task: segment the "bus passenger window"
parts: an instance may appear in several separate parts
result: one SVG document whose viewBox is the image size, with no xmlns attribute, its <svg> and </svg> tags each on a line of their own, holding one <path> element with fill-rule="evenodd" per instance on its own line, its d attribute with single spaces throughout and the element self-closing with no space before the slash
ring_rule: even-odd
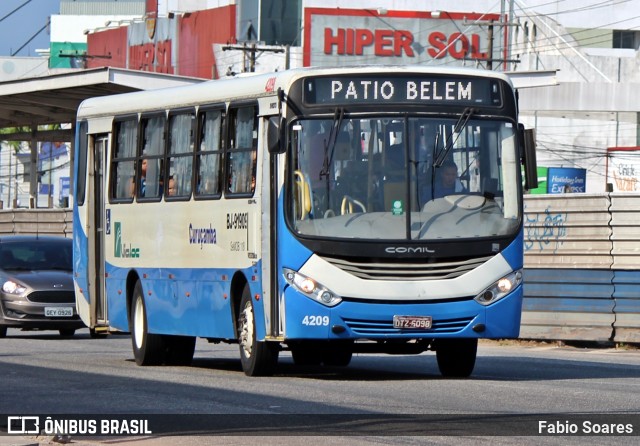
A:
<svg viewBox="0 0 640 446">
<path fill-rule="evenodd" d="M 194 131 L 195 115 L 192 113 L 184 113 L 170 116 L 169 127 L 169 152 L 168 156 L 169 174 L 169 183 L 173 183 L 174 189 L 172 193 L 167 189 L 167 196 L 181 197 L 185 198 L 190 196 L 192 188 L 194 141 Z"/>
<path fill-rule="evenodd" d="M 163 162 L 165 139 L 165 117 L 162 115 L 142 119 L 141 123 L 143 142 L 142 155 L 140 159 L 140 163 L 139 180 L 137 184 L 137 194 L 138 198 L 160 198 L 163 187 Z"/>
<path fill-rule="evenodd" d="M 196 153 L 197 172 L 195 197 L 217 197 L 221 194 L 222 188 L 222 155 L 223 151 L 222 140 L 223 114 L 221 110 L 209 110 L 199 115 L 200 125 L 200 139 L 198 149 Z"/>
<path fill-rule="evenodd" d="M 124 121 L 116 121 L 114 130 L 115 136 L 115 140 L 113 154 L 113 170 L 116 174 L 111 187 L 111 198 L 117 200 L 129 200 L 133 197 L 134 189 L 135 160 L 137 143 L 137 120 L 132 119 Z"/>
<path fill-rule="evenodd" d="M 228 182 L 226 186 L 226 191 L 231 194 L 252 194 L 255 189 L 256 178 L 257 140 L 257 124 L 256 107 L 250 106 L 231 110 L 231 121 L 230 132 L 231 138 L 229 142 L 228 162 Z"/>
</svg>

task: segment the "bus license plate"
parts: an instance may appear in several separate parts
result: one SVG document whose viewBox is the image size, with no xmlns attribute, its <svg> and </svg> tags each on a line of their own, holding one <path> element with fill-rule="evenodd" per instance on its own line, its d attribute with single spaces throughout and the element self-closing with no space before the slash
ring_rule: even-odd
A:
<svg viewBox="0 0 640 446">
<path fill-rule="evenodd" d="M 407 329 L 431 329 L 432 325 L 432 317 L 428 316 L 403 316 L 393 315 L 393 324 L 394 328 Z"/>
<path fill-rule="evenodd" d="M 73 307 L 45 307 L 45 317 L 73 317 Z"/>
</svg>

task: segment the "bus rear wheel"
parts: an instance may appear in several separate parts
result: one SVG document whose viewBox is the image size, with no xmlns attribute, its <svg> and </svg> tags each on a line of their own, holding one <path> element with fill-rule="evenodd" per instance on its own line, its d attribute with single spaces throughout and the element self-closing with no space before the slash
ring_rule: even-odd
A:
<svg viewBox="0 0 640 446">
<path fill-rule="evenodd" d="M 257 340 L 254 307 L 250 292 L 248 285 L 245 285 L 242 295 L 237 327 L 241 362 L 244 373 L 248 376 L 263 376 L 272 374 L 276 366 L 279 352 L 277 344 Z"/>
<path fill-rule="evenodd" d="M 460 378 L 465 378 L 470 376 L 474 369 L 477 353 L 477 339 L 473 338 L 471 339 L 443 339 L 438 341 L 436 347 L 436 356 L 439 369 L 443 377 Z"/>
<path fill-rule="evenodd" d="M 133 351 L 136 364 L 140 366 L 155 365 L 163 364 L 165 349 L 164 340 L 162 335 L 152 334 L 148 333 L 147 316 L 146 306 L 141 283 L 138 281 L 135 286 L 131 305 L 130 328 Z"/>
</svg>

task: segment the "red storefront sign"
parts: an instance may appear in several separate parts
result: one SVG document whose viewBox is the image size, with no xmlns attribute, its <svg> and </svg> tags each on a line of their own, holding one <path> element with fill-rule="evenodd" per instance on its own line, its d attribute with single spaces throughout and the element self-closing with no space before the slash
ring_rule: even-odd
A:
<svg viewBox="0 0 640 446">
<path fill-rule="evenodd" d="M 506 45 L 499 26 L 500 16 L 496 14 L 456 13 L 442 13 L 436 18 L 429 12 L 391 11 L 381 14 L 374 10 L 307 8 L 304 13 L 305 19 L 304 30 L 305 34 L 303 64 L 307 66 L 384 63 L 401 64 L 411 64 L 422 63 L 435 59 L 447 61 L 482 61 L 501 58 Z M 494 20 L 494 41 L 490 43 L 487 23 Z M 490 55 L 489 50 L 493 46 L 494 54 Z"/>
</svg>

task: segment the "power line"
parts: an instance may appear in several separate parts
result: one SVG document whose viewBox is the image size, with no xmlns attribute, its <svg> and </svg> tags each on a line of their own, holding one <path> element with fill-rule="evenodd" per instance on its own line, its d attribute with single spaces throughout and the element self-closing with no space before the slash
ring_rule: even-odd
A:
<svg viewBox="0 0 640 446">
<path fill-rule="evenodd" d="M 12 57 L 16 55 L 32 41 L 43 31 L 48 27 L 50 23 L 50 19 L 48 18 L 46 24 L 39 30 L 17 50 L 11 54 Z"/>
<path fill-rule="evenodd" d="M 19 10 L 25 6 L 33 0 L 27 0 L 26 2 L 16 8 L 12 11 L 6 15 L 4 17 L 0 18 L 0 22 L 1 22 L 12 15 Z"/>
</svg>

